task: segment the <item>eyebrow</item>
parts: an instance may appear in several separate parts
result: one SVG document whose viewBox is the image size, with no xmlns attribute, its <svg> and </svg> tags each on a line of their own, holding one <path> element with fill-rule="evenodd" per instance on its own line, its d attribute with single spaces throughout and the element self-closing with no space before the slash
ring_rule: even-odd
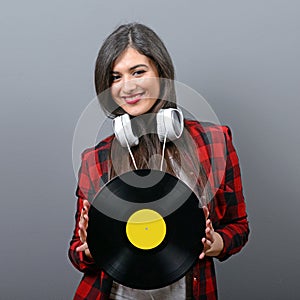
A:
<svg viewBox="0 0 300 300">
<path fill-rule="evenodd" d="M 149 67 L 147 65 L 143 64 L 139 64 L 134 66 L 130 68 L 129 67 L 129 71 L 131 71 L 137 68 L 142 67 L 146 67 L 148 70 Z M 113 71 L 110 73 L 120 73 L 117 71 Z"/>
</svg>

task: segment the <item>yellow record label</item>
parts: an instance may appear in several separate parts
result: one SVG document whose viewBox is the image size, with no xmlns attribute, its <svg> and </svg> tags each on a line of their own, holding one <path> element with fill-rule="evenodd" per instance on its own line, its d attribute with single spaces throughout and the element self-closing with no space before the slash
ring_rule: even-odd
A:
<svg viewBox="0 0 300 300">
<path fill-rule="evenodd" d="M 152 249 L 156 247 L 164 240 L 166 233 L 166 225 L 164 220 L 162 216 L 157 212 L 153 210 L 147 209 L 143 209 L 135 212 L 130 216 L 127 222 L 126 229 L 126 233 L 129 240 L 134 246 L 141 249 L 146 250 Z"/>
</svg>

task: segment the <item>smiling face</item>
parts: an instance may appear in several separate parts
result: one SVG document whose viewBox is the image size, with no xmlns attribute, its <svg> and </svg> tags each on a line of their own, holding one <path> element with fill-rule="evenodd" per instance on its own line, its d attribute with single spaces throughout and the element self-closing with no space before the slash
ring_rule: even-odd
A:
<svg viewBox="0 0 300 300">
<path fill-rule="evenodd" d="M 136 50 L 132 48 L 127 48 L 116 60 L 113 66 L 112 73 L 111 95 L 115 102 L 127 113 L 132 116 L 137 116 L 148 112 L 156 102 L 159 96 L 160 90 L 159 78 L 157 70 L 153 62 L 146 56 L 141 54 Z"/>
</svg>

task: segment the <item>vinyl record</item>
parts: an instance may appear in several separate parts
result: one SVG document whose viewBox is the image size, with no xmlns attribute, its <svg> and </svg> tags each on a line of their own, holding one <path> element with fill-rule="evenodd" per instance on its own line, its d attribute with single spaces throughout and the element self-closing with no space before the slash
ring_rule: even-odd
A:
<svg viewBox="0 0 300 300">
<path fill-rule="evenodd" d="M 203 211 L 199 206 L 199 200 L 189 187 L 177 178 L 164 172 L 151 170 L 139 170 L 126 173 L 115 178 L 102 188 L 93 201 L 89 211 L 89 220 L 87 240 L 91 254 L 100 268 L 102 269 L 117 282 L 129 287 L 139 289 L 156 289 L 169 285 L 183 277 L 195 263 L 203 249 L 201 240 L 205 235 L 205 217 Z"/>
</svg>

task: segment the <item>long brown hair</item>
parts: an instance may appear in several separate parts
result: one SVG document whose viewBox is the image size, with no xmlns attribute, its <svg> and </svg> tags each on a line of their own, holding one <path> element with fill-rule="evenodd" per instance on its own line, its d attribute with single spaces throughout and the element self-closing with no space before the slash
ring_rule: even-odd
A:
<svg viewBox="0 0 300 300">
<path fill-rule="evenodd" d="M 136 23 L 128 23 L 120 26 L 106 38 L 98 54 L 95 67 L 95 87 L 100 104 L 105 113 L 112 118 L 125 113 L 123 109 L 116 104 L 111 95 L 110 90 L 112 83 L 112 76 L 111 74 L 115 60 L 129 47 L 133 48 L 143 55 L 147 56 L 154 64 L 158 72 L 160 80 L 160 95 L 155 104 L 146 115 L 138 119 L 139 127 L 139 144 L 131 148 L 136 164 L 139 169 L 149 168 L 154 169 L 159 169 L 160 161 L 160 156 L 156 155 L 162 153 L 162 144 L 159 140 L 156 133 L 149 133 L 149 128 L 155 128 L 155 118 L 152 117 L 162 108 L 177 108 L 174 81 L 174 67 L 170 56 L 163 42 L 152 29 L 142 24 Z M 185 174 L 185 180 L 189 177 L 196 177 L 197 185 L 200 190 L 197 192 L 198 196 L 202 195 L 205 184 L 207 180 L 202 167 L 197 156 L 195 144 L 188 131 L 184 130 L 183 134 L 179 140 L 174 143 L 170 142 L 166 144 L 164 167 L 165 171 L 180 178 Z M 108 180 L 122 173 L 134 169 L 127 149 L 121 147 L 118 143 L 114 143 L 114 145 L 111 149 L 108 170 Z"/>
</svg>

